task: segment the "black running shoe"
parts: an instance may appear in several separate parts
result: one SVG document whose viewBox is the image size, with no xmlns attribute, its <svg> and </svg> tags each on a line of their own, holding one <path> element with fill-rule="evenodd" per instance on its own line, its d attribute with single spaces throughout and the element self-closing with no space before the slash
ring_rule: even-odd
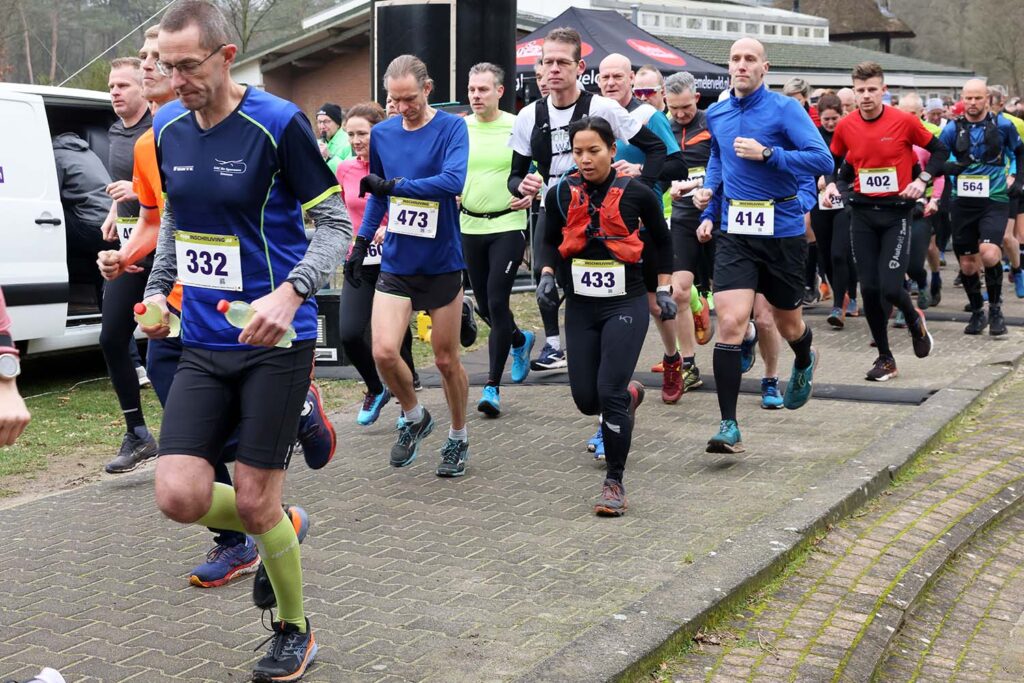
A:
<svg viewBox="0 0 1024 683">
<path fill-rule="evenodd" d="M 105 471 L 109 474 L 127 473 L 135 469 L 145 461 L 158 456 L 158 446 L 154 437 L 147 431 L 144 436 L 140 436 L 133 431 L 125 433 L 118 455 L 109 463 L 105 467 Z"/>
<path fill-rule="evenodd" d="M 898 373 L 894 359 L 890 357 L 880 355 L 875 361 L 873 366 L 866 374 L 867 381 L 884 382 L 896 377 Z"/>
<path fill-rule="evenodd" d="M 436 472 L 437 476 L 442 477 L 460 477 L 465 474 L 469 456 L 468 442 L 456 439 L 448 438 L 441 450 L 441 460 Z"/>
<path fill-rule="evenodd" d="M 913 347 L 916 357 L 921 358 L 925 358 L 930 354 L 934 344 L 932 336 L 928 330 L 926 325 L 925 314 L 918 308 L 919 320 L 917 325 L 908 325 Z"/>
<path fill-rule="evenodd" d="M 416 424 L 404 419 L 398 429 L 398 438 L 390 453 L 390 464 L 394 467 L 404 467 L 410 465 L 417 458 L 419 442 L 432 432 L 434 422 L 427 409 L 423 407 L 423 416 Z"/>
<path fill-rule="evenodd" d="M 962 272 L 958 272 L 953 282 L 953 286 L 958 288 L 962 288 Z"/>
<path fill-rule="evenodd" d="M 471 297 L 464 297 L 462 307 L 463 305 L 460 335 L 460 342 L 463 347 L 468 347 L 472 345 L 476 342 L 478 331 L 477 325 L 474 314 L 474 303 Z"/>
<path fill-rule="evenodd" d="M 307 617 L 305 633 L 300 632 L 296 625 L 283 621 L 272 623 L 271 645 L 264 657 L 259 661 L 253 671 L 252 679 L 253 683 L 272 683 L 280 681 L 299 681 L 315 659 L 318 647 Z"/>
<path fill-rule="evenodd" d="M 1003 314 L 1001 310 L 1001 306 L 989 306 L 989 332 L 990 336 L 999 336 L 1007 334 L 1007 328 Z"/>
<path fill-rule="evenodd" d="M 971 318 L 968 324 L 964 329 L 964 333 L 968 335 L 980 335 L 989 324 L 988 317 L 982 308 L 972 312 Z"/>
</svg>

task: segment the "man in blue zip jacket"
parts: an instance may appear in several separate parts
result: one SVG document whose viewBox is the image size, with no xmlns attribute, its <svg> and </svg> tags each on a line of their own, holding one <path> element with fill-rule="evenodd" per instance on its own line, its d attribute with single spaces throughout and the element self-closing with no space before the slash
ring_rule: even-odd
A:
<svg viewBox="0 0 1024 683">
<path fill-rule="evenodd" d="M 708 453 L 736 453 L 744 450 L 735 413 L 741 377 L 741 345 L 757 293 L 763 294 L 775 310 L 776 326 L 795 353 L 793 370 L 784 396 L 784 407 L 797 410 L 810 399 L 817 352 L 812 346 L 812 333 L 802 320 L 803 278 L 806 249 L 804 215 L 809 208 L 799 195 L 808 178 L 833 172 L 834 160 L 815 127 L 797 101 L 767 90 L 762 84 L 769 67 L 763 44 L 748 37 L 735 42 L 730 49 L 729 70 L 733 87 L 729 98 L 708 109 L 707 121 L 712 137 L 711 153 L 703 188 L 694 195 L 694 206 L 703 211 L 697 237 L 705 241 L 710 238 L 714 218 L 720 217 L 721 233 L 717 236 L 714 279 L 716 309 L 719 322 L 719 339 L 714 348 L 713 365 L 721 414 L 720 431 L 708 441 Z"/>
</svg>

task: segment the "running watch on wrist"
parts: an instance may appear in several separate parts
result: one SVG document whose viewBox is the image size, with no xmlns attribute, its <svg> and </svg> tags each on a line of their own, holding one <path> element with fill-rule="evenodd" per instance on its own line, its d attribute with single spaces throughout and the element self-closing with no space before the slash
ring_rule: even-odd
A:
<svg viewBox="0 0 1024 683">
<path fill-rule="evenodd" d="M 286 281 L 292 284 L 294 291 L 305 301 L 309 299 L 312 294 L 304 281 L 298 278 L 286 280 Z"/>
<path fill-rule="evenodd" d="M 918 179 L 927 185 L 932 182 L 933 176 L 929 173 L 925 171 L 919 172 Z"/>
<path fill-rule="evenodd" d="M 769 161 L 773 154 L 773 147 L 765 147 L 762 152 L 763 161 Z"/>
<path fill-rule="evenodd" d="M 20 362 L 18 356 L 12 353 L 4 353 L 0 355 L 0 380 L 10 380 L 14 379 L 20 375 Z"/>
</svg>

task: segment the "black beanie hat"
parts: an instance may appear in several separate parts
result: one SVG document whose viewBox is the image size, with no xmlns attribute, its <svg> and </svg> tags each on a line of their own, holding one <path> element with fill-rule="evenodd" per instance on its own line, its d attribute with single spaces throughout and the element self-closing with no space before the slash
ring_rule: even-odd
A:
<svg viewBox="0 0 1024 683">
<path fill-rule="evenodd" d="M 319 115 L 323 114 L 327 116 L 340 126 L 342 123 L 342 110 L 339 105 L 331 103 L 324 103 L 316 114 Z"/>
</svg>

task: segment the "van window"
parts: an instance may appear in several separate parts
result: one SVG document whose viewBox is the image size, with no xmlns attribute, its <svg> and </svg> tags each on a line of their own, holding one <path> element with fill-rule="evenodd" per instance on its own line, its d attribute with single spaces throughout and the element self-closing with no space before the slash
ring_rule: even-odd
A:
<svg viewBox="0 0 1024 683">
<path fill-rule="evenodd" d="M 48 149 L 51 145 L 45 129 L 36 119 L 37 115 L 30 103 L 6 99 L 3 103 L 3 123 L 0 127 L 0 166 L 3 180 L 0 184 L 0 196 L 9 199 L 26 199 L 39 200 L 44 198 L 47 188 L 45 183 L 39 182 L 39 178 L 49 178 L 53 173 L 46 168 L 54 163 L 49 155 L 38 153 L 39 149 Z"/>
</svg>

